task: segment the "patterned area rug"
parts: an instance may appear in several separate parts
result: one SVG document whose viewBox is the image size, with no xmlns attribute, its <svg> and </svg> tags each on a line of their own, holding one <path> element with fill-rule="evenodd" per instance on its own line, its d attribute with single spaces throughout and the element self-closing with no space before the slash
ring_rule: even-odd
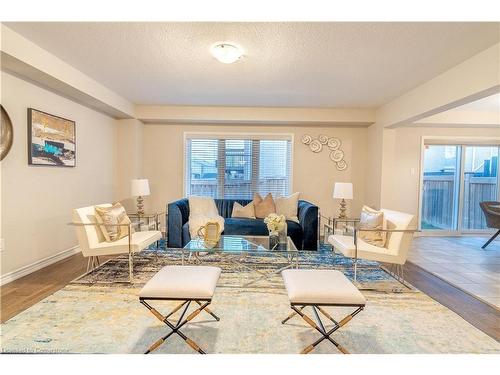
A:
<svg viewBox="0 0 500 375">
<path fill-rule="evenodd" d="M 111 281 L 126 279 L 128 267 L 127 257 L 120 257 L 109 261 L 93 272 L 75 281 L 61 290 L 3 324 L 1 328 L 1 348 L 2 352 L 41 353 L 141 353 L 169 330 L 138 302 L 138 293 L 143 284 L 165 264 L 181 264 L 180 252 L 161 252 L 157 254 L 146 251 L 135 257 L 134 284 L 118 284 Z M 209 353 L 297 353 L 320 336 L 296 316 L 283 326 L 280 321 L 291 312 L 280 274 L 274 274 L 268 279 L 260 280 L 247 287 L 241 287 L 261 276 L 248 268 L 258 267 L 259 271 L 271 272 L 289 264 L 285 257 L 257 255 L 241 259 L 210 254 L 191 259 L 189 263 L 217 264 L 224 269 L 211 307 L 222 319 L 217 323 L 207 314 L 201 314 L 181 330 Z M 417 290 L 404 287 L 375 263 L 361 262 L 358 271 L 358 279 L 367 300 L 367 307 L 348 324 L 332 336 L 352 353 L 500 353 L 500 344 L 468 323 L 451 311 Z M 334 256 L 328 250 L 315 253 L 301 253 L 299 261 L 301 268 L 337 268 L 352 278 L 351 262 L 343 257 Z M 194 353 L 183 340 L 174 334 L 154 353 Z M 338 353 L 335 347 L 325 339 L 312 353 Z M 329 312 L 335 317 L 339 318 L 349 313 L 348 309 L 329 308 Z M 162 302 L 154 305 L 162 312 L 168 312 L 176 303 Z"/>
</svg>

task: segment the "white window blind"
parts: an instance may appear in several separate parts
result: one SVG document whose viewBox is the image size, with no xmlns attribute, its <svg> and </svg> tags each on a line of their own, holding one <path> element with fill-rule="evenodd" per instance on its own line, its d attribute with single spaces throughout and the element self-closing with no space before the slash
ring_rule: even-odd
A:
<svg viewBox="0 0 500 375">
<path fill-rule="evenodd" d="M 185 195 L 207 196 L 217 198 L 242 199 L 252 199 L 255 192 L 265 195 L 270 192 L 274 197 L 288 195 L 291 189 L 292 151 L 292 137 L 288 135 L 236 135 L 190 134 L 185 136 Z"/>
</svg>

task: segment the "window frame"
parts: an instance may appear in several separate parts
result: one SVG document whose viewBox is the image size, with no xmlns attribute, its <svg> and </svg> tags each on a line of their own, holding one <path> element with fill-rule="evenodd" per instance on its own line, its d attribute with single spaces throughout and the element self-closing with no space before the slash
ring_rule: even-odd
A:
<svg viewBox="0 0 500 375">
<path fill-rule="evenodd" d="M 183 179 L 182 183 L 183 195 L 187 198 L 187 178 L 190 158 L 187 153 L 188 141 L 190 139 L 200 139 L 229 140 L 233 139 L 238 140 L 273 140 L 290 141 L 290 156 L 289 160 L 290 164 L 289 171 L 289 193 L 294 191 L 293 187 L 294 177 L 293 169 L 294 163 L 294 145 L 295 137 L 293 133 L 266 133 L 230 132 L 183 132 L 183 153 L 182 157 Z"/>
</svg>

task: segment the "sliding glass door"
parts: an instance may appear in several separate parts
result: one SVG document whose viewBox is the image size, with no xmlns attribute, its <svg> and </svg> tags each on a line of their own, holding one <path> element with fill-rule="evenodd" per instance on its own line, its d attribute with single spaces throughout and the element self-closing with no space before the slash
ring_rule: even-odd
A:
<svg viewBox="0 0 500 375">
<path fill-rule="evenodd" d="M 499 168 L 498 162 L 499 152 L 499 146 L 451 145 L 442 145 L 432 144 L 425 146 L 423 157 L 423 176 L 421 198 L 421 208 L 420 223 L 421 229 L 425 231 L 448 232 L 470 232 L 487 229 L 483 214 L 479 206 L 479 202 L 498 200 L 499 192 L 498 174 Z"/>
<path fill-rule="evenodd" d="M 462 229 L 465 231 L 482 230 L 487 228 L 483 213 L 479 206 L 479 202 L 486 201 L 498 201 L 498 165 L 499 147 L 493 146 L 463 146 L 464 161 L 463 174 L 462 215 Z"/>
<path fill-rule="evenodd" d="M 460 186 L 460 175 L 459 171 L 461 162 L 460 157 L 459 147 L 452 145 L 426 145 L 424 152 L 424 162 L 422 203 L 421 226 L 422 230 L 443 230 L 450 231 L 456 229 L 458 220 L 458 201 Z"/>
</svg>

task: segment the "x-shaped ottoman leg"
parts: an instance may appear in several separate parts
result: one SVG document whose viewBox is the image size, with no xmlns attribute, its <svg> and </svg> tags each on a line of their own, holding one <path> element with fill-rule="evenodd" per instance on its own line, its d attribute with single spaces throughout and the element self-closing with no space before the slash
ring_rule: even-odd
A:
<svg viewBox="0 0 500 375">
<path fill-rule="evenodd" d="M 363 310 L 363 307 L 359 307 L 353 312 L 345 317 L 339 322 L 337 322 L 323 309 L 316 305 L 311 305 L 317 321 L 317 323 L 313 321 L 310 317 L 304 314 L 302 310 L 307 306 L 305 305 L 299 306 L 291 305 L 291 308 L 295 311 L 291 315 L 284 320 L 283 323 L 296 314 L 302 317 L 302 319 L 312 327 L 322 334 L 322 337 L 317 340 L 313 343 L 302 350 L 301 354 L 306 354 L 312 351 L 321 342 L 326 339 L 336 346 L 338 350 L 345 354 L 349 354 L 349 352 L 342 346 L 329 336 L 346 324 L 356 315 Z M 327 332 L 318 314 L 317 309 L 330 320 L 334 323 L 334 327 Z"/>
<path fill-rule="evenodd" d="M 180 329 L 182 327 L 197 316 L 200 312 L 204 310 L 212 316 L 219 322 L 220 318 L 206 307 L 212 302 L 207 300 L 203 303 L 197 300 L 194 301 L 200 306 L 184 319 L 184 317 L 190 305 L 191 300 L 184 301 L 173 309 L 170 313 L 164 316 L 144 300 L 139 301 L 156 317 L 171 329 L 169 333 L 159 339 L 149 347 L 145 354 L 149 354 L 156 349 L 174 333 L 178 334 L 188 345 L 200 354 L 207 354 L 199 346 L 199 345 L 184 334 Z M 168 320 L 170 316 L 185 306 L 178 321 L 175 325 Z"/>
<path fill-rule="evenodd" d="M 328 312 L 319 306 L 316 306 L 316 307 L 322 315 L 323 315 L 328 319 L 335 324 L 337 324 L 339 323 L 335 320 L 333 318 Z M 282 321 L 282 324 L 286 324 L 285 323 L 296 315 L 298 315 L 299 314 L 295 311 L 294 311 Z M 302 311 L 306 306 L 307 305 L 303 305 L 298 308 Z"/>
</svg>

